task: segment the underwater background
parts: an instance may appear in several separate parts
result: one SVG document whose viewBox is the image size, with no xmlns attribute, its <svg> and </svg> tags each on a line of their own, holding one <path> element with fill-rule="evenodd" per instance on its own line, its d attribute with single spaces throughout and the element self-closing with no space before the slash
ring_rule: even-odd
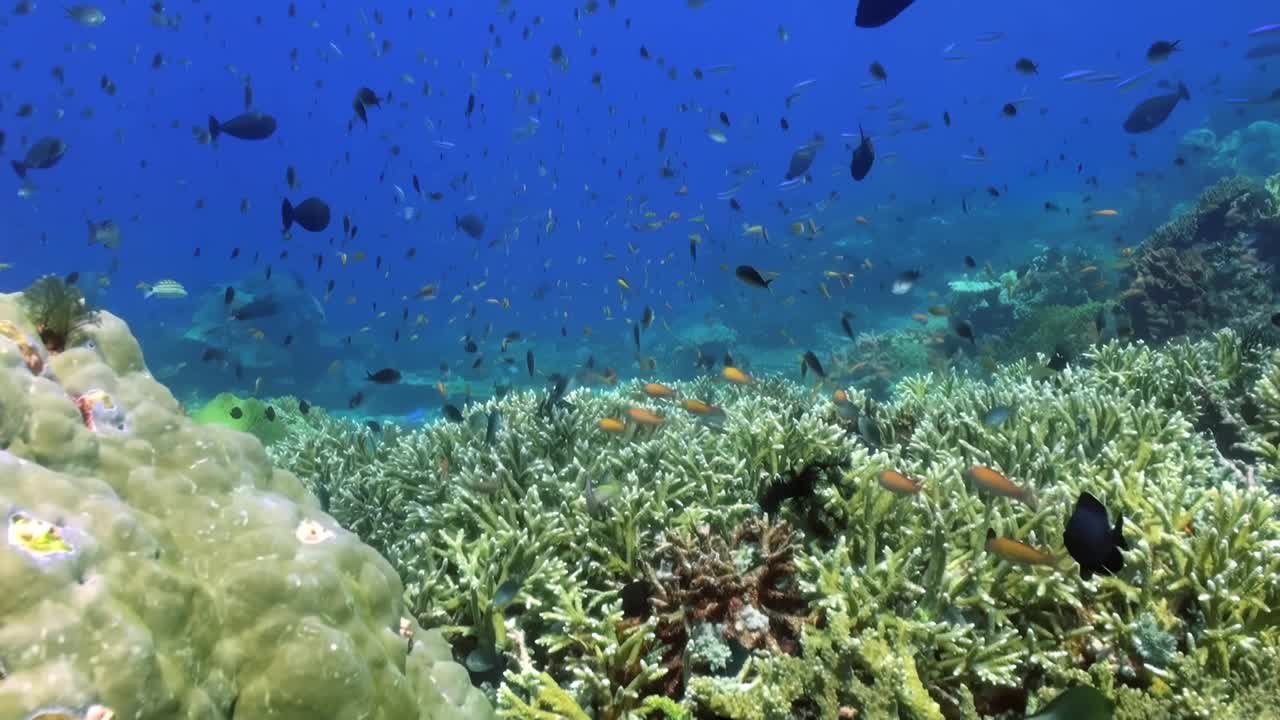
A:
<svg viewBox="0 0 1280 720">
<path fill-rule="evenodd" d="M 0 147 L 13 190 L 0 196 L 0 424 L 0 502 L 10 528 L 0 574 L 33 590 L 0 608 L 0 717 L 845 718 L 1280 718 L 1280 526 L 1273 499 L 1280 472 L 1280 116 L 1280 11 L 1270 3 L 1157 3 L 596 1 L 573 3 L 113 2 L 64 6 L 19 0 L 0 19 L 7 61 L 0 93 Z M 104 659 L 147 655 L 156 671 L 125 681 L 90 670 Z M 52 607 L 82 608 L 75 642 L 46 642 Z M 159 601 L 133 582 L 152 550 L 174 593 Z M 113 621 L 83 611 L 85 577 L 101 577 Z M 151 639 L 117 646 L 100 628 L 119 624 Z M 330 667 L 315 651 L 335 636 L 349 662 Z M 177 642 L 205 615 L 219 619 L 186 650 Z M 316 678 L 361 686 L 336 699 L 316 689 Z"/>
</svg>

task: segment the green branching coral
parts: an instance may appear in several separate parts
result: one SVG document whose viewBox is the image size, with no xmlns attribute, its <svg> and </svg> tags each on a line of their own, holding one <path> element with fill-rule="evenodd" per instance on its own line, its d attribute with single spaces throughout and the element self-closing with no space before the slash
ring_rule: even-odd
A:
<svg viewBox="0 0 1280 720">
<path fill-rule="evenodd" d="M 570 393 L 571 407 L 542 412 L 540 394 L 520 393 L 467 408 L 467 416 L 501 415 L 501 430 L 489 442 L 480 423 L 434 424 L 410 433 L 388 428 L 381 438 L 314 412 L 271 449 L 274 457 L 315 487 L 335 516 L 388 556 L 407 583 L 406 599 L 421 623 L 444 630 L 458 657 L 491 642 L 506 669 L 495 696 L 507 718 L 633 718 L 690 715 L 764 719 L 841 717 L 966 718 L 1020 716 L 1071 685 L 1092 684 L 1117 701 L 1121 717 L 1238 717 L 1279 699 L 1275 684 L 1257 682 L 1280 665 L 1280 519 L 1271 496 L 1250 477 L 1275 478 L 1280 451 L 1280 357 L 1262 357 L 1251 339 L 1228 330 L 1205 340 L 1161 348 L 1115 342 L 1092 348 L 1063 372 L 1046 372 L 1044 355 L 999 369 L 985 382 L 951 371 L 907 378 L 882 405 L 853 390 L 840 405 L 823 393 L 770 377 L 744 388 L 708 378 L 677 385 L 680 397 L 704 400 L 724 409 L 715 423 L 644 395 L 636 384 Z M 1087 490 L 1124 518 L 1125 568 L 1085 583 L 1062 547 L 1063 528 L 1076 497 Z M 776 528 L 787 519 L 786 571 L 746 592 L 740 583 L 775 547 L 758 539 L 732 542 L 736 528 Z M 1032 507 L 981 493 L 963 478 L 973 464 L 987 465 L 1035 491 L 1040 502 Z M 1022 566 L 985 551 L 986 529 L 1050 554 L 1048 565 Z M 614 435 L 598 428 L 599 419 L 623 417 L 636 406 L 664 417 L 660 426 Z M 620 592 L 642 578 L 653 583 L 652 616 L 623 616 Z M 882 470 L 899 471 L 923 483 L 919 495 L 895 495 L 877 480 Z M 766 520 L 761 507 L 771 488 L 800 477 L 807 481 Z M 762 628 L 766 616 L 774 642 L 742 642 Z M 778 591 L 794 604 L 772 607 L 758 598 Z M 1010 410 L 1003 423 L 983 420 L 1000 406 Z M 704 652 L 722 639 L 734 657 Z"/>
<path fill-rule="evenodd" d="M 83 293 L 77 288 L 56 275 L 46 275 L 37 280 L 22 293 L 21 303 L 27 317 L 35 327 L 40 339 L 48 351 L 55 354 L 77 344 L 84 329 L 98 321 L 98 312 L 86 303 Z"/>
</svg>

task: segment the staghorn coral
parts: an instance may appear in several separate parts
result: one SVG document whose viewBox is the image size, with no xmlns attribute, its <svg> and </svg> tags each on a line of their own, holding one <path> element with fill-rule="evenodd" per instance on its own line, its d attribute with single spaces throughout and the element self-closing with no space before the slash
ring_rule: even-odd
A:
<svg viewBox="0 0 1280 720">
<path fill-rule="evenodd" d="M 1044 356 L 997 369 L 987 384 L 954 372 L 915 376 L 896 384 L 891 401 L 873 405 L 861 391 L 848 392 L 862 424 L 815 391 L 771 377 L 744 388 L 709 378 L 675 385 L 681 396 L 707 400 L 725 409 L 724 421 L 714 425 L 643 395 L 634 383 L 603 392 L 574 390 L 570 407 L 540 414 L 540 395 L 520 393 L 469 408 L 470 415 L 502 414 L 502 429 L 493 443 L 464 424 L 438 424 L 410 433 L 390 433 L 354 473 L 383 497 L 406 498 L 387 510 L 355 506 L 361 522 L 378 525 L 419 620 L 444 631 L 461 657 L 481 639 L 496 643 L 506 667 L 496 694 L 501 712 L 510 718 L 708 716 L 763 719 L 840 717 L 975 718 L 1026 714 L 1071 685 L 1090 684 L 1117 700 L 1121 717 L 1237 718 L 1279 701 L 1274 684 L 1257 680 L 1275 670 L 1280 641 L 1274 608 L 1280 606 L 1280 522 L 1273 499 L 1251 477 L 1250 456 L 1226 452 L 1280 438 L 1278 360 L 1259 353 L 1256 339 L 1226 330 L 1207 340 L 1154 349 L 1141 342 L 1097 346 L 1061 373 L 1044 376 Z M 1120 575 L 1083 582 L 1061 549 L 1062 529 L 1075 497 L 1086 489 L 1125 517 L 1126 565 Z M 733 551 L 735 528 L 782 528 L 756 505 L 787 478 L 805 478 L 815 497 L 777 506 L 788 524 L 782 586 L 743 583 L 759 566 L 761 551 Z M 1037 490 L 1038 510 L 978 494 L 963 481 L 963 470 L 974 462 L 990 465 Z M 1058 555 L 1057 567 L 1013 565 L 983 551 L 986 528 Z M 610 436 L 594 424 L 638 404 L 666 417 L 657 429 Z M 656 587 L 655 614 L 647 619 L 623 618 L 618 591 L 642 576 Z M 683 658 L 692 631 L 709 650 L 721 639 L 732 655 L 722 670 Z M 875 480 L 882 469 L 895 469 L 924 481 L 919 496 L 894 496 Z M 785 624 L 748 598 L 782 590 L 790 608 L 773 607 Z M 998 404 L 1012 408 L 1011 418 L 995 428 L 981 421 Z M 515 576 L 521 583 L 508 605 L 494 601 L 499 587 Z M 1258 475 L 1274 472 L 1275 453 L 1259 452 Z M 343 439 L 353 430 L 324 427 Z"/>
</svg>

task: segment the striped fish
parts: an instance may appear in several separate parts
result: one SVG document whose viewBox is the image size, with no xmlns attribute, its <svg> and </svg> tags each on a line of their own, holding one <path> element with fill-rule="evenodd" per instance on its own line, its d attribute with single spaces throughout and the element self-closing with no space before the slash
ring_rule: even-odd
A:
<svg viewBox="0 0 1280 720">
<path fill-rule="evenodd" d="M 158 281 L 153 285 L 146 288 L 144 299 L 148 299 L 155 297 L 162 299 L 182 299 L 188 297 L 188 292 L 181 284 L 174 280 L 170 279 L 163 279 Z"/>
</svg>

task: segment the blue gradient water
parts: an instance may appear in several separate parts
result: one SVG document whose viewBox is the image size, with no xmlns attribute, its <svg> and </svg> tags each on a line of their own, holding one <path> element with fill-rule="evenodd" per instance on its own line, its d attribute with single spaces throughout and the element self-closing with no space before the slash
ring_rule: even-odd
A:
<svg viewBox="0 0 1280 720">
<path fill-rule="evenodd" d="M 2 92 L 6 160 L 20 158 L 28 141 L 55 134 L 71 146 L 60 166 L 31 173 L 35 196 L 0 193 L 2 290 L 16 291 L 41 274 L 77 271 L 95 302 L 132 322 L 154 369 L 169 367 L 176 391 L 230 389 L 304 393 L 339 406 L 366 370 L 391 365 L 434 378 L 442 361 L 480 386 L 524 376 L 524 350 L 533 348 L 544 371 L 570 370 L 590 353 L 625 377 L 638 375 L 630 326 L 647 303 L 663 320 L 646 334 L 642 354 L 658 354 L 658 375 L 687 374 L 690 358 L 665 358 L 679 329 L 713 319 L 740 331 L 756 347 L 794 342 L 802 348 L 837 332 L 841 310 L 858 311 L 860 328 L 896 327 L 920 304 L 882 290 L 902 267 L 923 267 L 925 289 L 944 289 L 967 253 L 1000 269 L 1049 245 L 1105 248 L 1134 244 L 1204 184 L 1173 166 L 1179 136 L 1206 123 L 1225 131 L 1275 110 L 1229 105 L 1226 98 L 1264 95 L 1280 85 L 1276 63 L 1243 61 L 1249 28 L 1280 20 L 1276 5 L 1255 0 L 1209 6 L 1187 0 L 1130 3 L 920 2 L 883 29 L 855 29 L 852 2 L 710 2 L 695 10 L 678 1 L 620 2 L 589 14 L 569 3 L 297 3 L 297 18 L 287 17 L 285 2 L 170 2 L 164 12 L 183 16 L 179 29 L 156 28 L 144 3 L 107 3 L 102 27 L 82 28 L 46 2 L 28 16 L 8 15 L 0 32 L 8 61 Z M 328 318 L 314 344 L 240 374 L 199 363 L 199 347 L 178 342 L 201 301 L 266 270 L 280 277 L 298 276 Z M 280 128 L 269 141 L 196 143 L 191 129 L 242 112 L 244 76 L 251 78 L 255 109 L 277 116 Z M 1192 96 L 1155 132 L 1135 137 L 1121 132 L 1123 118 L 1162 81 L 1187 83 Z M 311 195 L 328 200 L 335 218 L 326 232 L 280 235 L 280 201 Z M 818 132 L 826 136 L 808 185 L 779 191 L 790 153 Z M 874 139 L 880 158 L 866 183 L 851 182 L 846 136 L 862 126 Z M 86 244 L 86 219 L 116 219 L 125 236 L 112 274 L 113 252 Z M 1128 93 L 1105 83 L 1065 83 L 1059 76 L 1081 68 L 1126 77 L 1150 67 L 1152 75 Z M 298 329 L 266 323 L 230 329 L 231 348 L 279 342 Z M 392 414 L 434 402 L 427 382 L 372 404 Z M 136 283 L 175 278 L 191 293 L 184 301 L 143 300 Z M 731 271 L 741 263 L 781 274 L 768 294 L 740 284 Z M 473 372 L 458 339 L 489 324 L 485 366 Z M 361 85 L 393 98 L 353 125 L 352 98 Z M 733 210 L 716 195 L 736 183 L 726 169 L 755 163 Z M 1181 40 L 1182 52 L 1153 67 L 1143 53 L 1155 39 Z M 456 215 L 478 213 L 488 226 L 481 242 L 453 229 Z M 498 341 L 510 329 L 523 333 L 512 367 L 500 367 Z M 414 223 L 397 217 L 396 184 L 422 213 Z M 826 280 L 830 301 L 817 290 L 826 270 L 856 274 L 850 289 Z M 1118 208 L 1123 216 L 1103 228 L 1082 218 L 1095 208 Z M 788 224 L 811 217 L 823 230 L 815 239 L 791 235 Z M 769 244 L 742 235 L 744 222 L 769 227 Z M 648 209 L 667 224 L 654 232 L 635 232 Z M 888 68 L 888 82 L 867 87 L 873 59 Z M 817 81 L 788 109 L 783 102 L 797 82 Z M 424 303 L 413 296 L 426 283 L 439 283 L 439 298 Z M 443 200 L 413 197 L 413 174 Z M 1023 55 L 1040 64 L 1036 77 L 1013 71 Z M 537 134 L 518 142 L 512 135 L 536 117 Z M 358 224 L 359 236 L 344 242 L 341 217 Z M 1001 105 L 1022 98 L 1017 118 L 1002 117 Z M 704 237 L 695 262 L 688 251 L 692 231 Z M 566 69 L 549 60 L 554 43 L 564 49 Z M 289 165 L 295 166 L 301 189 L 285 187 Z M 111 97 L 98 87 L 104 74 L 119 88 Z M 463 112 L 473 91 L 478 105 L 469 122 Z M 1045 214 L 1046 199 L 1074 212 Z M 665 151 L 657 150 L 659 128 L 670 128 Z M 23 102 L 36 108 L 29 119 L 14 116 Z M 712 127 L 725 131 L 724 145 L 707 139 Z M 1005 33 L 997 43 L 976 41 L 989 31 Z M 65 85 L 50 75 L 54 65 L 65 68 Z M 986 163 L 965 162 L 982 147 Z M 679 177 L 660 177 L 666 161 Z M 315 372 L 300 384 L 301 364 Z"/>
</svg>

